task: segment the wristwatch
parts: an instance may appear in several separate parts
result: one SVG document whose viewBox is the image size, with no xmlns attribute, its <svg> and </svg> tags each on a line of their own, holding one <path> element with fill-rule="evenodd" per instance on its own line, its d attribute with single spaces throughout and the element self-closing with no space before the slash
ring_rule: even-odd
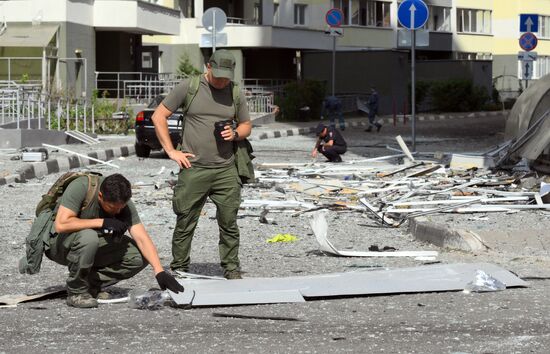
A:
<svg viewBox="0 0 550 354">
<path fill-rule="evenodd" d="M 239 138 L 239 134 L 237 130 L 233 130 L 234 137 L 233 140 L 235 141 Z"/>
</svg>

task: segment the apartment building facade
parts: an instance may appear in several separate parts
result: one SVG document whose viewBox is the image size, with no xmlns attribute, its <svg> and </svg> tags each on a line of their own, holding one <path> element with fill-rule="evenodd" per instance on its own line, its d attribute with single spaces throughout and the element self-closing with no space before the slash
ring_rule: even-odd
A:
<svg viewBox="0 0 550 354">
<path fill-rule="evenodd" d="M 385 92 L 395 85 L 391 95 L 405 95 L 409 74 L 409 48 L 402 42 L 407 33 L 398 23 L 397 10 L 401 0 L 82 0 L 0 0 L 0 57 L 35 57 L 43 59 L 34 68 L 52 86 L 61 86 L 63 81 L 76 82 L 74 89 L 89 94 L 97 72 L 174 72 L 184 54 L 199 70 L 212 51 L 201 38 L 208 33 L 201 23 L 204 12 L 213 7 L 221 8 L 227 15 L 227 23 L 223 31 L 227 43 L 218 43 L 218 48 L 232 49 L 238 60 L 237 77 L 242 79 L 289 80 L 300 78 L 315 78 L 327 81 L 327 88 L 331 85 L 330 58 L 334 38 L 328 35 L 325 14 L 331 8 L 340 8 L 344 15 L 342 23 L 343 36 L 336 38 L 336 87 L 338 92 L 367 92 L 370 85 L 382 86 Z M 418 34 L 417 58 L 419 65 L 419 79 L 436 79 L 450 75 L 469 77 L 486 86 L 492 84 L 504 94 L 514 96 L 525 84 L 518 58 L 519 18 L 522 13 L 537 14 L 540 22 L 538 33 L 537 60 L 534 64 L 533 80 L 550 72 L 550 0 L 426 0 L 429 10 L 429 17 L 423 32 Z M 5 60 L 0 60 L 0 79 L 6 79 L 9 70 L 12 77 L 32 70 L 31 64 L 13 64 L 8 68 Z"/>
<path fill-rule="evenodd" d="M 0 5 L 0 80 L 41 82 L 44 90 L 74 97 L 90 97 L 95 86 L 97 72 L 154 72 L 159 70 L 153 64 L 149 65 L 142 59 L 147 57 L 142 44 L 142 34 L 179 35 L 180 11 L 145 1 L 111 0 L 1 0 Z"/>
<path fill-rule="evenodd" d="M 325 14 L 331 8 L 340 8 L 345 16 L 341 24 L 345 35 L 336 39 L 337 61 L 339 56 L 345 57 L 337 66 L 337 86 L 342 92 L 368 89 L 367 85 L 383 85 L 384 74 L 372 80 L 366 77 L 364 84 L 350 83 L 350 78 L 357 78 L 354 68 L 358 66 L 365 70 L 370 59 L 374 58 L 375 71 L 407 75 L 409 47 L 401 45 L 404 36 L 408 36 L 397 20 L 397 11 L 401 0 L 233 0 L 227 1 L 209 0 L 159 0 L 155 2 L 181 10 L 180 35 L 167 37 L 145 36 L 143 42 L 159 46 L 161 69 L 169 71 L 175 68 L 181 55 L 185 55 L 199 68 L 211 50 L 201 45 L 201 35 L 208 33 L 202 26 L 202 15 L 210 7 L 219 7 L 227 14 L 228 22 L 223 32 L 227 34 L 227 43 L 219 46 L 233 50 L 238 58 L 240 77 L 254 79 L 294 79 L 305 76 L 318 76 L 322 79 L 331 80 L 327 59 L 319 53 L 331 54 L 333 38 L 328 35 Z M 459 76 L 469 76 L 486 86 L 493 84 L 505 97 L 517 95 L 524 83 L 518 57 L 519 23 L 520 13 L 538 14 L 540 21 L 537 52 L 539 58 L 534 64 L 533 80 L 550 72 L 550 0 L 424 0 L 429 8 L 429 18 L 419 36 L 423 38 L 416 51 L 420 66 L 420 79 L 432 73 L 434 80 L 452 72 Z M 395 77 L 398 82 L 404 78 Z M 433 67 L 423 69 L 423 65 Z"/>
</svg>

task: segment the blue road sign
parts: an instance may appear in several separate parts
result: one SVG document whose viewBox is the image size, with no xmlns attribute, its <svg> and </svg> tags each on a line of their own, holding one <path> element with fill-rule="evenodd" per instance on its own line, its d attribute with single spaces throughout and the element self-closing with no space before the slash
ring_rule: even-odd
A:
<svg viewBox="0 0 550 354">
<path fill-rule="evenodd" d="M 520 14 L 520 32 L 538 32 L 539 20 L 539 15 L 537 14 Z"/>
<path fill-rule="evenodd" d="M 336 8 L 333 8 L 328 11 L 327 12 L 325 17 L 326 21 L 327 24 L 331 27 L 340 27 L 344 18 L 344 14 L 343 13 L 340 9 Z"/>
<path fill-rule="evenodd" d="M 526 51 L 530 51 L 536 48 L 536 47 L 538 43 L 538 39 L 533 33 L 529 32 L 522 34 L 519 40 L 519 44 L 522 49 Z"/>
<path fill-rule="evenodd" d="M 401 24 L 403 26 L 409 29 L 417 29 L 422 27 L 426 22 L 429 14 L 427 5 L 423 1 L 419 0 L 406 0 L 399 6 L 398 11 L 398 20 Z"/>
</svg>

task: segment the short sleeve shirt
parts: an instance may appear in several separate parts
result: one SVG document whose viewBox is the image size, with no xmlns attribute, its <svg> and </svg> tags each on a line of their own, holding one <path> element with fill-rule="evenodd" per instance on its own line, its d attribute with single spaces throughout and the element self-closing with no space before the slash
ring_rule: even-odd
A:
<svg viewBox="0 0 550 354">
<path fill-rule="evenodd" d="M 330 141 L 330 140 L 334 140 L 334 141 L 333 145 L 338 146 L 342 146 L 346 147 L 347 145 L 344 139 L 340 133 L 339 131 L 332 127 L 327 127 L 328 130 L 326 136 L 322 140 L 326 143 Z"/>
<path fill-rule="evenodd" d="M 77 214 L 80 219 L 92 219 L 110 217 L 102 209 L 99 204 L 97 194 L 92 200 L 89 206 L 85 210 L 81 212 L 82 203 L 84 202 L 88 188 L 88 178 L 84 176 L 76 179 L 69 184 L 65 190 L 58 203 L 59 204 L 71 210 Z M 122 210 L 115 218 L 125 222 L 130 225 L 135 225 L 141 223 L 138 213 L 131 199 Z M 100 177 L 100 183 L 102 183 L 105 177 Z"/>
<path fill-rule="evenodd" d="M 234 162 L 232 141 L 220 141 L 215 139 L 215 123 L 219 121 L 235 120 L 235 109 L 233 102 L 231 84 L 222 89 L 217 89 L 211 86 L 203 75 L 201 75 L 199 88 L 189 108 L 185 119 L 182 146 L 182 151 L 192 153 L 196 157 L 188 159 L 195 167 L 214 168 L 228 166 Z M 186 79 L 176 86 L 162 102 L 167 109 L 173 112 L 183 105 L 189 86 L 189 80 Z M 244 93 L 241 93 L 238 116 L 239 122 L 249 121 L 250 118 Z"/>
</svg>

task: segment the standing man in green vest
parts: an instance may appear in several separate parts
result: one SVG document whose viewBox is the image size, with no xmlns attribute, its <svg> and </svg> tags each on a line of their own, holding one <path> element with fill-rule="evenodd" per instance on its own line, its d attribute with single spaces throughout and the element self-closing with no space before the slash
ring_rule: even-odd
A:
<svg viewBox="0 0 550 354">
<path fill-rule="evenodd" d="M 225 279 L 241 279 L 239 253 L 239 230 L 237 224 L 237 213 L 240 205 L 242 184 L 235 165 L 234 141 L 242 140 L 250 135 L 252 127 L 244 93 L 239 95 L 238 102 L 234 102 L 233 97 L 235 58 L 228 50 L 218 50 L 210 57 L 206 72 L 200 78 L 198 90 L 188 106 L 183 126 L 182 143 L 180 149 L 175 149 L 169 136 L 167 118 L 185 103 L 192 79 L 186 79 L 176 86 L 157 108 L 152 117 L 159 140 L 168 156 L 180 166 L 180 170 L 173 198 L 173 209 L 177 217 L 172 243 L 173 260 L 170 268 L 175 271 L 188 271 L 190 262 L 191 241 L 202 209 L 208 196 L 217 207 L 216 216 L 219 228 L 219 252 Z"/>
<path fill-rule="evenodd" d="M 67 305 L 80 308 L 92 308 L 98 305 L 96 298 L 105 298 L 108 294 L 101 291 L 102 287 L 111 285 L 121 280 L 130 278 L 151 263 L 158 283 L 161 288 L 177 292 L 184 291 L 183 287 L 168 273 L 162 268 L 156 248 L 140 220 L 135 207 L 131 200 L 131 184 L 122 174 L 114 174 L 99 180 L 101 186 L 85 209 L 82 209 L 89 187 L 88 177 L 84 176 L 73 180 L 63 192 L 56 207 L 55 219 L 50 232 L 50 236 L 45 246 L 45 255 L 57 263 L 68 266 L 69 274 L 67 281 Z M 132 238 L 124 235 L 128 230 Z"/>
</svg>

